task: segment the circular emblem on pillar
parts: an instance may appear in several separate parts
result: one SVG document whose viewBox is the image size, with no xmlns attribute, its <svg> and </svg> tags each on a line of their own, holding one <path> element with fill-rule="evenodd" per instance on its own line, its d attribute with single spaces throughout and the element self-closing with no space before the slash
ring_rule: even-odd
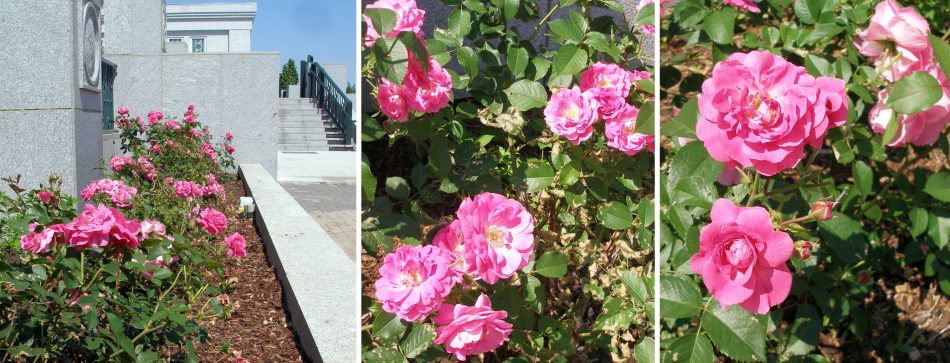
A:
<svg viewBox="0 0 950 363">
<path fill-rule="evenodd" d="M 101 60 L 101 36 L 99 26 L 99 16 L 96 6 L 91 2 L 85 4 L 82 14 L 81 32 L 81 36 L 80 40 L 82 48 L 82 53 L 81 55 L 83 64 L 82 68 L 84 80 L 84 85 L 94 88 L 99 88 Z"/>
</svg>

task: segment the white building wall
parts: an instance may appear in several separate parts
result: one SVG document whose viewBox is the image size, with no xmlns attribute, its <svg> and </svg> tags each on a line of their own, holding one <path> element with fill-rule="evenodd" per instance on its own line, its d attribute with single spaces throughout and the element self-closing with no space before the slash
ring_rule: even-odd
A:
<svg viewBox="0 0 950 363">
<path fill-rule="evenodd" d="M 251 33 L 257 8 L 255 3 L 209 3 L 207 4 L 168 5 L 165 9 L 166 33 L 166 42 L 172 39 L 180 39 L 187 44 L 188 52 L 192 52 L 193 48 L 192 39 L 199 38 L 205 38 L 205 52 L 250 52 Z"/>
</svg>

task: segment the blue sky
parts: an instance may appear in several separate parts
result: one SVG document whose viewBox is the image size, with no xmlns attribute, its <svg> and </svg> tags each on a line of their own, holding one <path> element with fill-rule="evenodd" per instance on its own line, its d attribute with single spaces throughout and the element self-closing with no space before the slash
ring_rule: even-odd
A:
<svg viewBox="0 0 950 363">
<path fill-rule="evenodd" d="M 282 65 L 292 58 L 299 67 L 299 61 L 311 54 L 318 63 L 342 63 L 347 65 L 349 81 L 355 84 L 357 53 L 357 2 L 336 0 L 257 0 L 258 10 L 252 33 L 252 51 L 279 51 Z M 166 4 L 179 4 L 225 2 L 244 2 L 239 0 L 166 0 Z"/>
</svg>

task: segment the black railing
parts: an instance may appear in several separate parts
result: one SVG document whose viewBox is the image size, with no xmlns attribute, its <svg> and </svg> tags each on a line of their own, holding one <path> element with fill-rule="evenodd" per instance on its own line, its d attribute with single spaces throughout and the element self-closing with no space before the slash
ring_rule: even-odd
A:
<svg viewBox="0 0 950 363">
<path fill-rule="evenodd" d="M 353 117 L 353 104 L 344 91 L 336 84 L 323 67 L 313 61 L 312 56 L 308 56 L 306 61 L 301 61 L 301 73 L 303 77 L 301 84 L 301 98 L 309 98 L 327 113 L 343 134 L 345 147 L 355 149 L 355 136 L 356 126 Z"/>
</svg>

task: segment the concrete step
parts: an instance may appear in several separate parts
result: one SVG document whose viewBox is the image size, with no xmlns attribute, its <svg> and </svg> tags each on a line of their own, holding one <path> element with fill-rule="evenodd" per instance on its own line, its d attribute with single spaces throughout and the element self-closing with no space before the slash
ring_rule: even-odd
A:
<svg viewBox="0 0 950 363">
<path fill-rule="evenodd" d="M 296 145 L 279 145 L 279 151 L 292 152 L 320 151 L 331 151 L 331 146 L 312 146 L 304 145 L 300 146 Z"/>
<path fill-rule="evenodd" d="M 316 120 L 286 120 L 278 119 L 278 126 L 299 127 L 319 126 L 326 127 L 337 127 L 336 123 L 332 121 Z"/>
<path fill-rule="evenodd" d="M 324 143 L 329 143 L 332 141 L 342 141 L 343 137 L 332 138 L 334 137 L 327 137 L 326 135 L 304 134 L 294 134 L 286 135 L 280 134 L 282 135 L 278 135 L 278 143 L 306 143 L 313 142 Z"/>
<path fill-rule="evenodd" d="M 316 115 L 296 115 L 292 114 L 288 115 L 281 114 L 277 117 L 279 121 L 290 121 L 307 122 L 320 123 L 326 121 L 330 120 L 324 120 L 323 118 Z"/>
</svg>

